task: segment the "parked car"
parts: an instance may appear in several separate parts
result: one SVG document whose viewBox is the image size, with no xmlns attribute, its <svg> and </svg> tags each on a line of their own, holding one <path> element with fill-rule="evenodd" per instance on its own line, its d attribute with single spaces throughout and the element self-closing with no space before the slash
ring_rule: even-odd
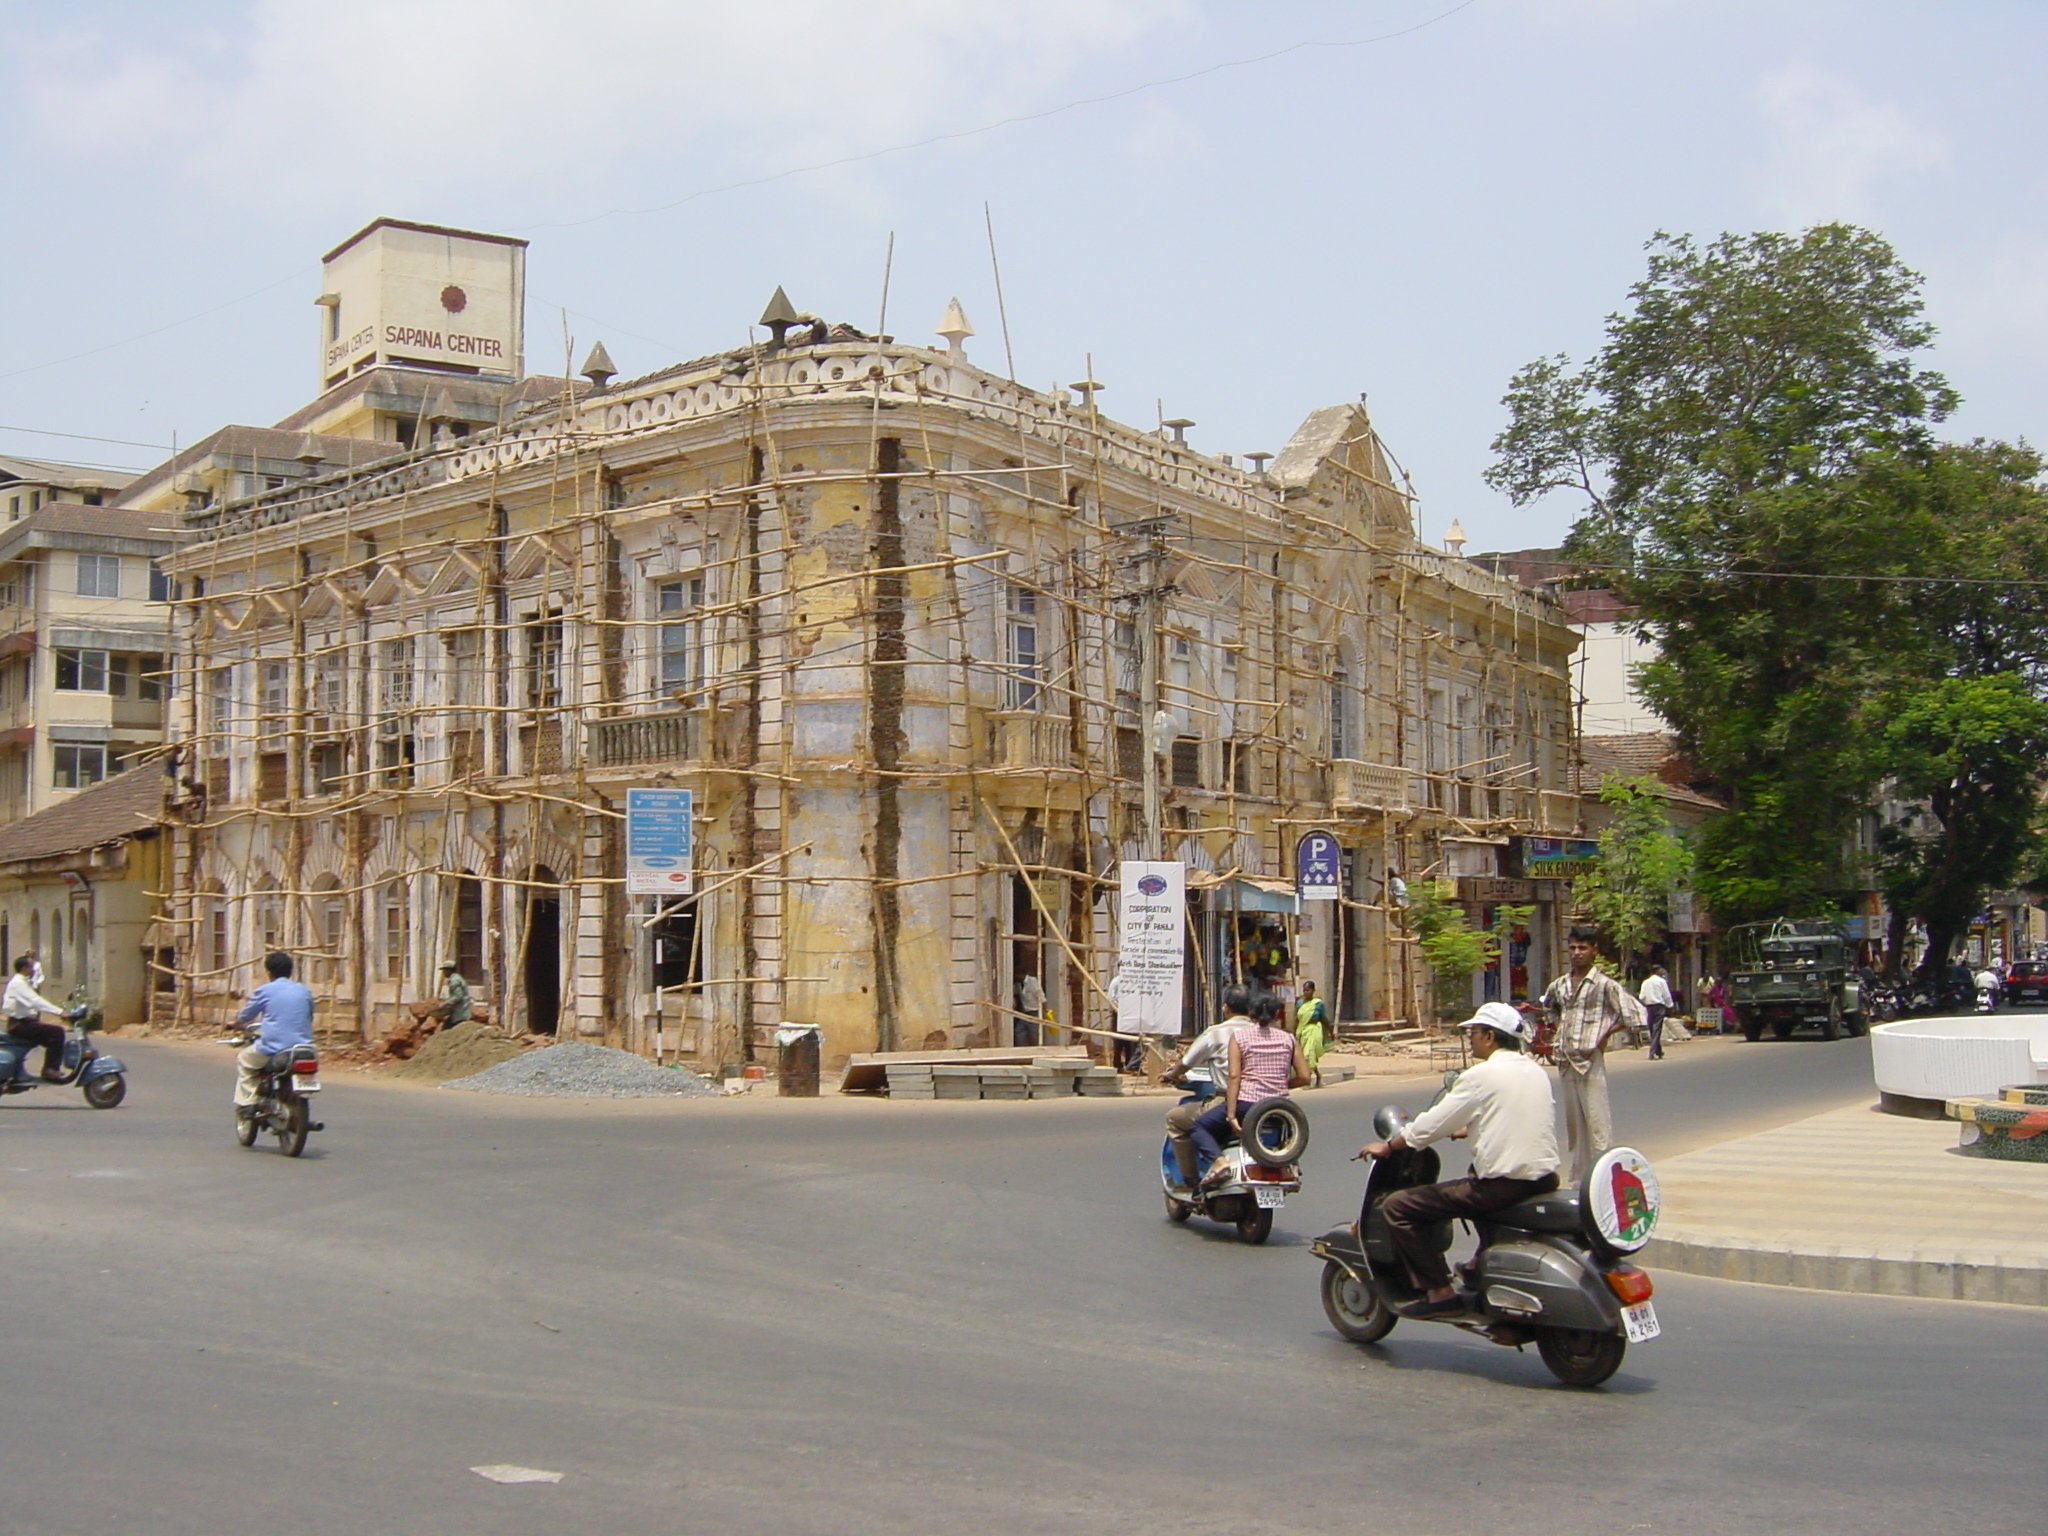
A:
<svg viewBox="0 0 2048 1536">
<path fill-rule="evenodd" d="M 2048 1005 L 2048 960 L 2017 961 L 2012 965 L 2006 980 L 2004 991 L 2005 1001 L 2010 1005 Z"/>
</svg>

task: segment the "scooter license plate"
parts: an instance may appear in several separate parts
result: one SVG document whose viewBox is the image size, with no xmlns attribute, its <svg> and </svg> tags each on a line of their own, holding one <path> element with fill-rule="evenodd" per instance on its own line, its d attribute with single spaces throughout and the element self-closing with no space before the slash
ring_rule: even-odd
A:
<svg viewBox="0 0 2048 1536">
<path fill-rule="evenodd" d="M 309 1078 L 300 1077 L 293 1080 L 293 1089 L 301 1094 L 320 1090 L 322 1085 L 317 1077 Z"/>
<path fill-rule="evenodd" d="M 1285 1193 L 1284 1189 L 1278 1186 L 1266 1184 L 1255 1184 L 1253 1187 L 1257 1208 L 1278 1208 L 1283 1205 Z"/>
<path fill-rule="evenodd" d="M 1645 1302 L 1623 1308 L 1622 1315 L 1626 1340 L 1632 1344 L 1654 1339 L 1660 1335 L 1661 1329 L 1655 1314 L 1653 1302 Z"/>
</svg>

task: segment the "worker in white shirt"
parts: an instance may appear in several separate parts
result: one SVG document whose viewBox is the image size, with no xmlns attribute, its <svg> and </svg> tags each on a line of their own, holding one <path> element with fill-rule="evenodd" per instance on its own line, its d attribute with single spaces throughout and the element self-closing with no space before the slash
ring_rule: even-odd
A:
<svg viewBox="0 0 2048 1536">
<path fill-rule="evenodd" d="M 1673 995 L 1669 984 L 1667 968 L 1657 964 L 1639 987 L 1638 997 L 1645 1010 L 1649 1048 L 1649 1060 L 1663 1059 L 1662 1025 L 1673 1004 Z"/>
</svg>

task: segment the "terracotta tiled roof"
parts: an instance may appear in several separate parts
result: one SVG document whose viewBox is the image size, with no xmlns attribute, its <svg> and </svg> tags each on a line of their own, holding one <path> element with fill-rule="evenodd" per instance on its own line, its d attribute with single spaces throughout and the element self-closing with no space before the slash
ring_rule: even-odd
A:
<svg viewBox="0 0 2048 1536">
<path fill-rule="evenodd" d="M 99 488 L 109 491 L 120 490 L 133 478 L 133 472 L 0 455 L 0 481 L 17 480 L 74 489 Z"/>
<path fill-rule="evenodd" d="M 79 793 L 64 802 L 0 829 L 0 865 L 58 856 L 96 847 L 161 825 L 166 778 L 160 764 L 153 763 L 130 769 Z"/>
<path fill-rule="evenodd" d="M 1665 798 L 1720 810 L 1723 804 L 1689 787 L 1701 777 L 1677 749 L 1674 737 L 1662 731 L 1581 737 L 1580 744 L 1581 761 L 1576 772 L 1575 792 L 1585 795 L 1593 795 L 1611 778 L 1647 778 L 1656 781 Z"/>
<path fill-rule="evenodd" d="M 49 504 L 15 523 L 0 525 L 0 537 L 10 540 L 33 531 L 90 535 L 172 542 L 179 536 L 169 526 L 171 520 L 164 514 L 123 507 L 99 506 L 63 502 Z"/>
</svg>

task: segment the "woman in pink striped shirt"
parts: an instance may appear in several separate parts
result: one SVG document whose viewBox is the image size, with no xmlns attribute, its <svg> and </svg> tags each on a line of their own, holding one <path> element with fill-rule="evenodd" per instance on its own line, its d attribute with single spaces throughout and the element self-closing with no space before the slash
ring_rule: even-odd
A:
<svg viewBox="0 0 2048 1536">
<path fill-rule="evenodd" d="M 1240 1117 L 1259 1101 L 1307 1085 L 1311 1077 L 1299 1040 L 1292 1032 L 1278 1027 L 1285 1014 L 1285 1005 L 1272 991 L 1262 988 L 1252 994 L 1247 1011 L 1252 1022 L 1232 1035 L 1229 1045 L 1227 1090 L 1221 1101 L 1195 1121 L 1191 1134 L 1199 1153 L 1214 1164 L 1204 1182 L 1221 1182 L 1230 1173 L 1227 1165 L 1213 1163 L 1220 1153 L 1225 1128 L 1234 1137 L 1240 1130 Z"/>
</svg>

